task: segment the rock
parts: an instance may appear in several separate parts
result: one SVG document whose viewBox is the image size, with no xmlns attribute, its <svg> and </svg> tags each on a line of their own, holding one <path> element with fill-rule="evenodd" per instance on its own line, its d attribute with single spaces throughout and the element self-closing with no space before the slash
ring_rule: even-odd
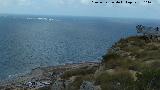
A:
<svg viewBox="0 0 160 90">
<path fill-rule="evenodd" d="M 100 90 L 102 89 L 98 86 L 96 86 L 92 83 L 94 82 L 84 81 L 80 87 L 80 90 Z"/>
<path fill-rule="evenodd" d="M 69 84 L 72 83 L 68 80 L 56 80 L 53 84 L 51 88 L 51 90 L 69 90 Z"/>
</svg>

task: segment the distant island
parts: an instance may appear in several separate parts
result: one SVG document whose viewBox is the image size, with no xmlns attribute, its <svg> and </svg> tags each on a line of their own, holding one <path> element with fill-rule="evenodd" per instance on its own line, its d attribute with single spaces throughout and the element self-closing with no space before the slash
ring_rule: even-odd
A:
<svg viewBox="0 0 160 90">
<path fill-rule="evenodd" d="M 152 39 L 152 40 L 145 38 L 149 38 L 144 35 L 138 35 L 136 36 L 132 36 L 127 38 L 123 38 L 121 39 L 113 45 L 112 46 L 103 57 L 102 61 L 100 62 L 90 62 L 74 64 L 69 64 L 58 66 L 42 68 L 37 68 L 33 70 L 32 71 L 32 72 L 24 76 L 19 77 L 12 81 L 5 82 L 0 88 L 0 90 L 159 90 L 160 88 L 160 41 Z"/>
</svg>

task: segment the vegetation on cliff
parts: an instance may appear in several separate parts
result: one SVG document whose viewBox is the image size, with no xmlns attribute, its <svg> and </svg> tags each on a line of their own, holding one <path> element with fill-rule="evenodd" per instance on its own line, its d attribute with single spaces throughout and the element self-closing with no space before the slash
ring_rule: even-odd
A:
<svg viewBox="0 0 160 90">
<path fill-rule="evenodd" d="M 145 37 L 141 36 L 134 36 L 123 39 L 122 39 L 113 45 L 103 57 L 101 63 L 86 63 L 77 65 L 77 64 L 73 65 L 56 67 L 48 69 L 45 69 L 45 75 L 43 72 L 42 74 L 47 76 L 52 80 L 52 84 L 47 87 L 40 88 L 37 90 L 155 90 L 160 90 L 160 41 L 153 41 L 155 40 L 150 41 L 145 39 Z M 24 89 L 26 90 L 33 90 L 29 89 Z M 52 76 L 49 75 L 52 73 Z M 13 89 L 16 90 L 20 90 L 18 89 Z M 34 90 L 38 89 L 33 89 Z"/>
<path fill-rule="evenodd" d="M 95 68 L 91 69 L 84 69 L 86 68 L 79 70 L 69 71 L 70 74 L 63 74 L 66 76 L 62 76 L 67 78 L 75 76 L 75 78 L 74 82 L 70 84 L 76 87 L 75 90 L 79 88 L 82 83 L 82 82 L 87 80 L 93 82 L 95 86 L 100 86 L 101 90 L 159 90 L 160 88 L 160 42 L 158 41 L 148 41 L 142 36 L 133 36 L 125 39 L 120 40 L 116 43 L 109 49 L 107 54 L 103 56 L 103 59 L 100 66 L 95 70 Z M 82 75 L 81 71 L 82 72 L 84 73 Z"/>
</svg>

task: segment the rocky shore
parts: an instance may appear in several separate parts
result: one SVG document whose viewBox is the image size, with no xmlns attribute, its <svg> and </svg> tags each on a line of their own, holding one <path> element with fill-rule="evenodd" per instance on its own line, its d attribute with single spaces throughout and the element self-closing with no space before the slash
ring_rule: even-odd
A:
<svg viewBox="0 0 160 90">
<path fill-rule="evenodd" d="M 133 36 L 123 39 L 121 39 L 116 43 L 109 49 L 107 54 L 104 55 L 102 60 L 100 61 L 102 62 L 89 62 L 74 64 L 69 64 L 43 68 L 39 68 L 33 69 L 31 73 L 21 76 L 17 78 L 13 81 L 8 83 L 6 83 L 6 85 L 0 87 L 0 90 L 160 90 L 160 41 L 154 41 L 146 40 L 146 36 Z"/>
<path fill-rule="evenodd" d="M 67 71 L 83 68 L 88 67 L 92 68 L 93 67 L 97 67 L 99 66 L 99 62 L 84 62 L 82 63 L 68 64 L 56 66 L 45 67 L 41 67 L 33 69 L 30 73 L 26 74 L 27 75 L 20 76 L 12 80 L 5 81 L 1 83 L 0 88 L 0 90 L 37 90 L 42 88 L 50 88 L 51 84 L 55 84 L 55 86 L 55 87 L 52 88 L 59 88 L 59 86 L 56 86 L 56 85 L 61 84 L 63 83 L 63 79 L 60 77 L 65 73 L 63 72 Z M 52 89 L 55 90 L 60 90 L 58 89 Z M 47 89 L 49 90 L 51 89 Z M 69 84 L 69 81 L 68 82 Z"/>
</svg>

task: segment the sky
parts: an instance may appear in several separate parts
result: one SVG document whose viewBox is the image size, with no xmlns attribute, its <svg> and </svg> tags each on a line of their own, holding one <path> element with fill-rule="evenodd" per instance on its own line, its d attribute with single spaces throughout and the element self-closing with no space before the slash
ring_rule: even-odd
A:
<svg viewBox="0 0 160 90">
<path fill-rule="evenodd" d="M 107 17 L 114 17 L 133 18 L 147 18 L 160 19 L 160 0 L 150 0 L 151 2 L 152 3 L 147 3 L 143 1 L 145 0 L 128 0 L 129 1 L 133 1 L 138 3 L 134 4 L 136 3 L 130 4 L 126 3 L 118 4 L 114 3 L 116 4 L 108 3 L 114 1 L 118 1 L 116 0 L 0 0 L 0 14 L 22 14 L 47 15 L 58 15 L 77 16 L 88 16 Z M 98 4 L 92 3 L 96 1 L 100 2 L 100 1 L 104 2 L 109 2 L 106 4 L 107 3 L 104 3 L 100 4 L 99 2 Z M 126 0 L 122 0 L 124 3 Z"/>
</svg>

